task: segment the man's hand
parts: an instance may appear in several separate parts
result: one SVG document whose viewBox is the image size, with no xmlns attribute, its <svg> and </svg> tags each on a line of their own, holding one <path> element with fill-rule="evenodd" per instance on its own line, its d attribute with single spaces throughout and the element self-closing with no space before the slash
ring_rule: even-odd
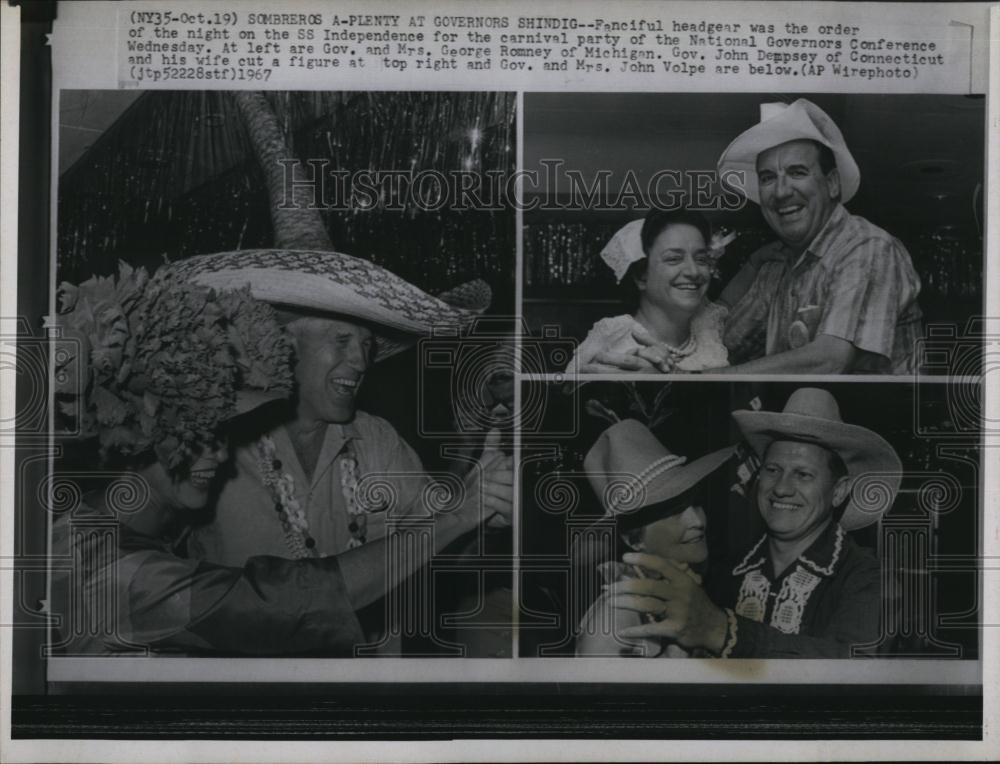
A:
<svg viewBox="0 0 1000 764">
<path fill-rule="evenodd" d="M 746 362 L 740 365 L 714 370 L 719 373 L 758 374 L 787 374 L 791 373 L 814 374 L 835 374 L 850 373 L 857 359 L 863 356 L 863 351 L 858 350 L 851 342 L 831 335 L 818 334 L 813 340 L 799 347 Z"/>
<path fill-rule="evenodd" d="M 465 481 L 466 491 L 466 500 L 462 510 L 469 513 L 469 520 L 473 527 L 484 521 L 495 527 L 504 527 L 510 524 L 513 510 L 513 457 L 505 455 L 499 448 L 501 439 L 500 431 L 494 428 L 486 436 L 482 453 L 475 468 L 471 470 Z M 480 494 L 483 502 L 480 508 Z"/>
<path fill-rule="evenodd" d="M 630 579 L 615 583 L 608 592 L 615 607 L 652 615 L 657 620 L 621 630 L 622 637 L 666 637 L 687 648 L 703 648 L 718 654 L 724 648 L 727 626 L 727 615 L 712 603 L 700 585 L 700 578 L 693 574 L 686 564 L 679 563 L 649 554 L 627 553 L 622 557 L 625 563 L 639 566 L 659 574 L 662 579 Z"/>
</svg>

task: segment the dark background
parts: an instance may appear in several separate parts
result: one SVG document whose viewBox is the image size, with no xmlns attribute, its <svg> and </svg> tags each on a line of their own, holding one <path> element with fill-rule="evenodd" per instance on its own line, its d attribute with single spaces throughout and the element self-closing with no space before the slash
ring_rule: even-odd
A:
<svg viewBox="0 0 1000 764">
<path fill-rule="evenodd" d="M 274 246 L 265 181 L 235 102 L 226 91 L 147 91 L 140 94 L 103 91 L 65 91 L 60 94 L 60 170 L 58 196 L 58 279 L 72 282 L 113 271 L 119 260 L 154 268 L 163 262 L 198 254 Z M 513 94 L 507 93 L 273 92 L 266 93 L 295 159 L 326 161 L 329 171 L 454 170 L 513 172 L 516 155 Z M 514 277 L 514 218 L 512 210 L 427 210 L 408 202 L 403 210 L 382 208 L 324 209 L 321 213 L 336 250 L 374 261 L 433 294 L 474 278 L 485 278 L 498 293 L 494 304 L 511 313 Z"/>
</svg>

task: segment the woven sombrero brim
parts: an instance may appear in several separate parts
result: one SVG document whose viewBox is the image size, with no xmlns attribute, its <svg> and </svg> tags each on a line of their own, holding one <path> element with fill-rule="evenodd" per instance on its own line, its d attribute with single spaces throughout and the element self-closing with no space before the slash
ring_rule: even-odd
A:
<svg viewBox="0 0 1000 764">
<path fill-rule="evenodd" d="M 268 249 L 235 251 L 193 257 L 172 265 L 183 278 L 219 290 L 249 287 L 254 297 L 272 304 L 307 312 L 359 319 L 371 325 L 379 336 L 378 359 L 383 359 L 414 343 L 419 337 L 441 332 L 461 331 L 476 319 L 489 302 L 489 289 L 481 281 L 474 299 L 469 299 L 468 290 L 459 290 L 468 307 L 457 307 L 427 293 L 375 263 L 342 253 L 299 250 Z M 383 333 L 377 331 L 380 326 L 388 329 Z"/>
<path fill-rule="evenodd" d="M 790 141 L 806 139 L 816 141 L 830 148 L 835 157 L 841 185 L 841 203 L 847 203 L 857 192 L 860 185 L 860 171 L 839 130 L 829 117 L 812 103 L 800 99 L 785 109 L 781 114 L 754 125 L 734 139 L 720 156 L 717 169 L 720 176 L 735 171 L 741 173 L 746 180 L 743 192 L 752 202 L 760 203 L 756 165 L 757 157 L 761 152 Z M 822 126 L 822 131 L 817 127 L 817 123 Z"/>
<path fill-rule="evenodd" d="M 266 391 L 251 389 L 246 389 L 237 391 L 235 405 L 233 414 L 231 418 L 245 414 L 255 410 L 267 404 L 275 401 L 287 399 L 288 394 L 274 391 Z"/>
<path fill-rule="evenodd" d="M 876 522 L 892 505 L 902 479 L 902 464 L 894 448 L 878 434 L 864 427 L 800 414 L 741 410 L 733 413 L 733 417 L 746 440 L 761 458 L 774 440 L 786 440 L 811 443 L 830 449 L 839 455 L 847 468 L 852 484 L 850 499 L 839 523 L 847 530 L 856 530 Z"/>
<path fill-rule="evenodd" d="M 734 453 L 736 447 L 727 447 L 703 456 L 691 462 L 666 469 L 643 482 L 644 489 L 634 502 L 627 503 L 623 509 L 606 507 L 606 514 L 617 516 L 631 514 L 649 506 L 681 496 L 723 465 Z"/>
</svg>

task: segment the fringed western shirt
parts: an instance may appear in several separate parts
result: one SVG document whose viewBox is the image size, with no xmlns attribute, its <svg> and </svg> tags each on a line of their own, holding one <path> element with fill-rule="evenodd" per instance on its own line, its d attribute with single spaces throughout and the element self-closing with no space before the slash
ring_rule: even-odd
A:
<svg viewBox="0 0 1000 764">
<path fill-rule="evenodd" d="M 852 658 L 852 648 L 874 647 L 878 641 L 880 613 L 882 609 L 881 568 L 877 559 L 853 541 L 838 523 L 831 523 L 815 542 L 779 575 L 775 575 L 770 557 L 767 536 L 762 537 L 722 583 L 723 590 L 715 600 L 720 606 L 733 608 L 737 618 L 737 639 L 730 658 Z"/>
</svg>

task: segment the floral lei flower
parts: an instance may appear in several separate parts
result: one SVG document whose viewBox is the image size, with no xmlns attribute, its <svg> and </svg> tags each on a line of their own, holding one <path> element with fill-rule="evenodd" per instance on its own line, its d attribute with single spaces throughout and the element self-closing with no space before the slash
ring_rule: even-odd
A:
<svg viewBox="0 0 1000 764">
<path fill-rule="evenodd" d="M 724 255 L 726 246 L 732 243 L 740 234 L 735 231 L 728 232 L 721 228 L 713 233 L 707 245 L 708 253 L 713 260 L 717 261 Z"/>
<path fill-rule="evenodd" d="M 274 508 L 282 525 L 286 544 L 295 559 L 321 556 L 315 540 L 310 534 L 308 519 L 296 495 L 294 477 L 288 472 L 283 470 L 283 464 L 277 457 L 276 445 L 270 436 L 264 435 L 255 442 L 254 449 L 257 465 L 263 484 L 270 492 L 275 502 Z M 367 512 L 374 508 L 363 508 L 357 500 L 357 460 L 349 440 L 340 458 L 341 488 L 348 515 L 348 528 L 352 537 L 347 548 L 352 549 L 363 545 L 367 539 Z"/>
<path fill-rule="evenodd" d="M 269 436 L 265 435 L 255 442 L 255 453 L 263 484 L 269 489 L 275 501 L 275 509 L 278 514 L 285 533 L 285 540 L 294 559 L 300 559 L 312 556 L 318 556 L 319 552 L 316 548 L 314 539 L 310 536 L 308 520 L 302 507 L 295 494 L 295 481 L 290 473 L 282 471 L 282 462 L 278 459 L 274 442 Z"/>
</svg>

